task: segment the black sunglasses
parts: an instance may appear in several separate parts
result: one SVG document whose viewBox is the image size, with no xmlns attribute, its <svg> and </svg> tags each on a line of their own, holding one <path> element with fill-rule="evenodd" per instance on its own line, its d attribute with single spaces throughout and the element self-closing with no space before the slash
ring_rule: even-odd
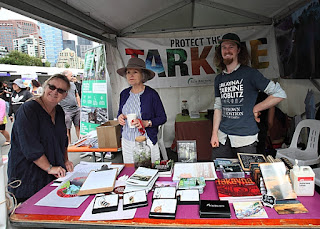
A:
<svg viewBox="0 0 320 229">
<path fill-rule="evenodd" d="M 59 88 L 58 88 L 55 86 L 51 84 L 48 84 L 49 89 L 53 91 L 57 89 L 57 92 L 61 94 L 63 94 L 67 92 L 66 90 Z"/>
</svg>

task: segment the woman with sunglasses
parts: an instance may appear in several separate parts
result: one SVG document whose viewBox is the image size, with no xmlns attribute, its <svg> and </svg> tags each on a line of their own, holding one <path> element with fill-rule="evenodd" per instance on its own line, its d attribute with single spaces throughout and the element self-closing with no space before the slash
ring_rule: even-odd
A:
<svg viewBox="0 0 320 229">
<path fill-rule="evenodd" d="M 12 129 L 12 133 L 11 148 L 9 153 L 8 170 L 8 183 L 19 180 L 21 181 L 21 185 L 16 188 L 8 186 L 8 190 L 14 194 L 18 202 L 23 202 L 34 194 L 54 179 L 65 176 L 66 171 L 73 171 L 73 163 L 68 160 L 67 148 L 68 144 L 67 132 L 65 124 L 65 115 L 61 107 L 58 103 L 65 98 L 70 87 L 70 83 L 66 76 L 60 74 L 56 74 L 49 78 L 44 84 L 44 89 L 43 94 L 32 99 L 24 103 L 19 109 L 16 114 L 16 119 Z"/>
</svg>

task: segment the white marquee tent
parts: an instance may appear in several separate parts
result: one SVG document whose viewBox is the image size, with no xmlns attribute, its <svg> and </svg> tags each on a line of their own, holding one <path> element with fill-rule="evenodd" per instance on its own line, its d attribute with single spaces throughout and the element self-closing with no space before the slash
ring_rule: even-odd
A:
<svg viewBox="0 0 320 229">
<path fill-rule="evenodd" d="M 309 0 L 240 0 L 160 0 L 154 1 L 146 0 L 37 0 L 0 0 L 0 6 L 83 37 L 106 44 L 108 69 L 112 90 L 113 112 L 116 116 L 120 91 L 127 86 L 126 80 L 116 75 L 116 69 L 122 67 L 123 63 L 117 48 L 117 38 L 122 37 L 146 38 L 181 37 L 193 37 L 202 36 L 214 33 L 238 32 L 248 28 L 265 27 L 270 27 L 296 10 L 312 1 Z M 180 102 L 187 99 L 191 110 L 202 111 L 213 107 L 214 97 L 213 85 L 197 87 L 165 88 L 157 89 L 164 104 L 168 117 L 168 121 L 165 126 L 165 146 L 170 146 L 174 136 L 174 125 L 175 115 L 180 112 Z M 308 88 L 314 88 L 313 84 L 307 80 L 290 80 L 278 79 L 290 98 L 280 104 L 281 109 L 290 115 L 301 114 L 304 110 L 304 99 Z"/>
</svg>

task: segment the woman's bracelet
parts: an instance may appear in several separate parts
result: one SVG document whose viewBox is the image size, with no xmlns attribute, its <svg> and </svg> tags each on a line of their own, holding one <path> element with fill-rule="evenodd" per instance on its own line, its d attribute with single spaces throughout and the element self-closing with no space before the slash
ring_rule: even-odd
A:
<svg viewBox="0 0 320 229">
<path fill-rule="evenodd" d="M 49 167 L 46 171 L 47 171 L 48 174 L 49 172 L 52 168 L 53 167 L 51 163 Z"/>
</svg>

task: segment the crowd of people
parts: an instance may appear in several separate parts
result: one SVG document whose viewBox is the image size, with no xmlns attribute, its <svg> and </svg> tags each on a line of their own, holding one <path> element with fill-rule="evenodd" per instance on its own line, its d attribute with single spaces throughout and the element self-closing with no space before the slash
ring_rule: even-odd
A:
<svg viewBox="0 0 320 229">
<path fill-rule="evenodd" d="M 21 186 L 9 189 L 16 197 L 21 202 L 33 195 L 44 186 L 57 177 L 65 176 L 66 171 L 73 171 L 73 164 L 68 159 L 67 148 L 70 141 L 70 130 L 73 122 L 78 138 L 80 131 L 80 92 L 74 82 L 75 78 L 71 71 L 66 70 L 61 74 L 52 75 L 44 84 L 42 90 L 37 82 L 32 82 L 33 88 L 31 92 L 27 90 L 20 78 L 13 82 L 12 91 L 3 87 L 4 103 L 0 104 L 1 111 L 5 109 L 8 103 L 7 97 L 11 97 L 8 114 L 11 120 L 15 119 L 12 131 L 11 148 L 9 153 L 8 172 L 8 181 L 21 180 Z M 212 159 L 219 157 L 228 158 L 236 158 L 236 152 L 246 152 L 257 153 L 258 132 L 261 112 L 274 106 L 285 98 L 286 94 L 278 84 L 264 77 L 259 71 L 248 66 L 249 58 L 247 49 L 241 42 L 239 37 L 232 32 L 224 35 L 220 41 L 215 53 L 215 62 L 221 73 L 215 78 L 215 95 L 213 127 L 211 142 L 213 148 Z M 147 68 L 144 60 L 137 57 L 131 57 L 125 67 L 118 69 L 117 72 L 121 77 L 125 77 L 130 86 L 121 92 L 117 118 L 122 128 L 122 154 L 124 163 L 133 163 L 133 151 L 136 137 L 144 134 L 151 149 L 151 157 L 152 163 L 160 159 L 160 153 L 157 141 L 158 127 L 167 121 L 167 116 L 159 94 L 144 83 L 154 78 L 155 73 Z M 256 102 L 259 92 L 264 92 L 267 96 L 262 101 Z M 237 93 L 231 94 L 229 87 L 238 87 Z M 135 114 L 135 119 L 128 123 L 128 114 Z M 5 125 L 4 119 L 1 124 Z M 0 112 L 0 121 L 2 116 Z"/>
</svg>

